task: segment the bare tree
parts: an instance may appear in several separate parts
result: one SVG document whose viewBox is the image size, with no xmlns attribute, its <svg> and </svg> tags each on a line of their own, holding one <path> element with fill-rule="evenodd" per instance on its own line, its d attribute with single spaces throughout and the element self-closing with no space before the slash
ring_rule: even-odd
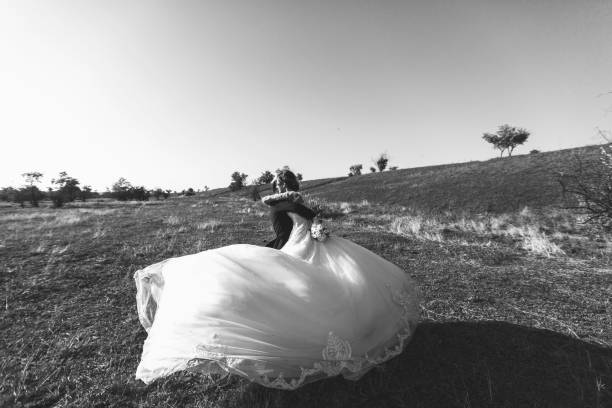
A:
<svg viewBox="0 0 612 408">
<path fill-rule="evenodd" d="M 558 180 L 565 196 L 569 195 L 573 199 L 573 203 L 567 206 L 570 208 L 575 209 L 587 215 L 586 222 L 596 222 L 607 228 L 612 228 L 612 144 L 609 143 L 600 147 L 600 160 L 596 163 L 585 163 L 579 156 L 575 156 L 573 165 L 571 170 L 567 172 L 559 173 Z"/>
</svg>

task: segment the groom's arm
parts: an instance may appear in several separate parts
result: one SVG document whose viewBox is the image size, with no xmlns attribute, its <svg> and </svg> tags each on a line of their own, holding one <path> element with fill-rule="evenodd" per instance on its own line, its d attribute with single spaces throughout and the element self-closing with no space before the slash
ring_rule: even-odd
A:
<svg viewBox="0 0 612 408">
<path fill-rule="evenodd" d="M 301 204 L 288 201 L 283 201 L 277 204 L 276 203 L 274 210 L 278 212 L 293 212 L 307 219 L 311 220 L 316 216 L 315 212 L 305 206 Z"/>
</svg>

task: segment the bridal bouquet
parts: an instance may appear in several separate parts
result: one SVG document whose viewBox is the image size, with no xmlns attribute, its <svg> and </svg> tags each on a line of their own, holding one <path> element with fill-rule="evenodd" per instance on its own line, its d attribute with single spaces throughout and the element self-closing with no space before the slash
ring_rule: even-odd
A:
<svg viewBox="0 0 612 408">
<path fill-rule="evenodd" d="M 320 220 L 318 220 L 313 222 L 310 232 L 311 232 L 311 237 L 316 240 L 320 242 L 322 242 L 326 241 L 330 234 L 326 227 L 324 226 Z"/>
</svg>

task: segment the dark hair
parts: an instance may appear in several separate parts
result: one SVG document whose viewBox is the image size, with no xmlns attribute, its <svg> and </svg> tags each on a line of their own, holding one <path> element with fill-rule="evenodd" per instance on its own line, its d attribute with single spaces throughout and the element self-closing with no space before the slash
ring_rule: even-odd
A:
<svg viewBox="0 0 612 408">
<path fill-rule="evenodd" d="M 276 192 L 277 187 L 281 185 L 285 186 L 287 190 L 292 191 L 299 191 L 299 182 L 295 174 L 291 171 L 287 169 L 283 169 L 278 172 L 275 180 L 273 181 L 272 186 L 273 191 Z"/>
</svg>

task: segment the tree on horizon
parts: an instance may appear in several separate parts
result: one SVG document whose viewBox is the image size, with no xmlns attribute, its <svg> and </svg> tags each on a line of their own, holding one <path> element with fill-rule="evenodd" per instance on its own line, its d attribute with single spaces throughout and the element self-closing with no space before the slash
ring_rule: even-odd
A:
<svg viewBox="0 0 612 408">
<path fill-rule="evenodd" d="M 246 181 L 248 177 L 248 175 L 247 174 L 236 171 L 230 176 L 232 180 L 229 186 L 230 190 L 232 191 L 236 191 L 241 189 L 246 185 Z"/>
<path fill-rule="evenodd" d="M 34 171 L 32 172 L 28 172 L 21 174 L 24 178 L 27 185 L 25 189 L 28 193 L 31 205 L 34 207 L 39 207 L 39 202 L 44 196 L 43 194 L 35 184 L 40 183 L 40 178 L 42 178 L 43 174 L 39 172 Z"/>
<path fill-rule="evenodd" d="M 271 183 L 274 179 L 274 174 L 268 170 L 266 170 L 261 174 L 259 178 L 255 180 L 255 184 L 267 184 Z"/>
<path fill-rule="evenodd" d="M 508 152 L 508 157 L 511 157 L 513 151 L 517 146 L 525 143 L 530 135 L 530 132 L 523 128 L 514 127 L 507 124 L 500 125 L 496 133 L 484 133 L 482 137 L 485 141 L 493 145 L 494 148 L 500 150 L 500 157 L 503 157 L 504 150 Z"/>
<path fill-rule="evenodd" d="M 375 163 L 376 165 L 379 171 L 379 172 L 383 172 L 386 168 L 388 164 L 389 160 L 387 153 L 381 153 Z"/>
<path fill-rule="evenodd" d="M 348 175 L 349 177 L 361 175 L 362 173 L 363 165 L 361 164 L 354 164 L 350 166 Z"/>
</svg>

